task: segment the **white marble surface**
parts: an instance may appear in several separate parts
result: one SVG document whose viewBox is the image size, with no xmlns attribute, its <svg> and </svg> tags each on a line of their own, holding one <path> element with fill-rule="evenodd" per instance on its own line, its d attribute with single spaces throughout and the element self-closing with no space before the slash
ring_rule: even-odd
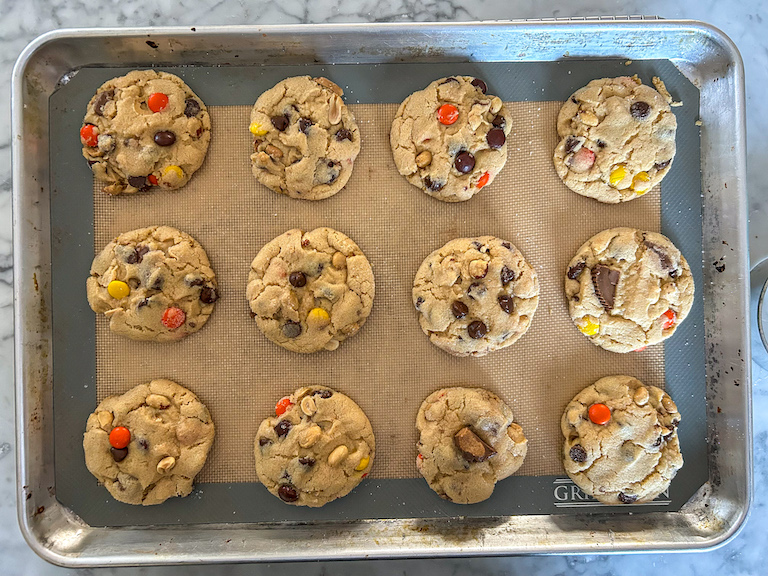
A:
<svg viewBox="0 0 768 576">
<path fill-rule="evenodd" d="M 768 162 L 768 125 L 763 88 L 768 85 L 768 2 L 761 0 L 724 1 L 720 0 L 653 0 L 624 2 L 607 0 L 550 0 L 544 3 L 531 0 L 322 0 L 219 0 L 210 3 L 191 0 L 88 0 L 4 0 L 0 2 L 0 549 L 1 573 L 11 575 L 109 574 L 196 575 L 209 574 L 299 574 L 306 576 L 325 574 L 442 574 L 585 574 L 618 575 L 641 573 L 673 573 L 679 576 L 695 576 L 725 572 L 734 576 L 764 573 L 768 552 L 768 520 L 765 503 L 768 492 L 768 402 L 768 373 L 754 365 L 755 504 L 743 532 L 733 541 L 714 552 L 623 556 L 527 557 L 238 566 L 125 569 L 66 570 L 49 565 L 37 557 L 24 543 L 16 522 L 15 497 L 12 350 L 12 279 L 10 181 L 10 74 L 15 59 L 26 44 L 43 32 L 64 27 L 295 23 L 428 20 L 450 21 L 630 14 L 654 14 L 669 18 L 688 18 L 706 21 L 723 29 L 739 46 L 746 65 L 748 121 L 748 152 L 751 231 L 750 250 L 754 263 L 768 256 L 768 182 L 763 173 Z"/>
</svg>

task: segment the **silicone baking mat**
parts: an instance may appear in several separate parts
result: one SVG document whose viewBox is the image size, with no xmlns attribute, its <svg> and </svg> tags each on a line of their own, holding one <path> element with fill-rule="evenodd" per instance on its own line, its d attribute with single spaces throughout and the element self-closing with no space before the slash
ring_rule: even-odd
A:
<svg viewBox="0 0 768 576">
<path fill-rule="evenodd" d="M 57 497 L 91 524 L 138 524 L 497 515 L 606 508 L 581 494 L 565 477 L 560 460 L 559 416 L 572 395 L 604 375 L 625 373 L 670 390 L 684 416 L 680 432 L 686 464 L 668 492 L 646 509 L 677 509 L 705 479 L 703 330 L 700 301 L 672 340 L 639 353 L 616 355 L 593 346 L 572 324 L 562 292 L 564 268 L 580 245 L 598 231 L 620 225 L 664 232 L 684 251 L 700 283 L 701 210 L 698 183 L 698 92 L 667 62 L 581 62 L 540 64 L 448 64 L 208 69 L 167 69 L 183 77 L 209 106 L 213 126 L 211 147 L 204 166 L 183 190 L 110 197 L 93 183 L 75 137 L 89 98 L 103 81 L 128 70 L 83 70 L 52 97 L 52 133 L 72 148 L 52 157 L 54 256 L 54 359 Z M 550 156 L 558 140 L 553 125 L 562 100 L 591 78 L 635 73 L 648 84 L 654 74 L 662 77 L 678 101 L 678 154 L 662 188 L 624 205 L 604 205 L 570 192 L 556 176 Z M 218 430 L 214 447 L 191 496 L 144 510 L 114 502 L 85 470 L 80 442 L 85 420 L 97 401 L 157 377 L 168 377 L 193 390 L 210 409 Z M 312 229 L 322 225 L 340 230 L 357 242 L 372 264 L 378 289 L 372 313 L 362 331 L 333 351 L 301 356 L 281 349 L 264 338 L 249 315 L 244 291 L 250 262 L 265 242 L 291 228 Z M 205 248 L 218 277 L 222 296 L 205 328 L 180 343 L 157 344 L 119 339 L 85 305 L 84 284 L 92 256 L 120 232 L 154 224 L 168 224 L 192 234 Z M 530 331 L 515 345 L 482 358 L 454 358 L 431 345 L 421 330 L 409 296 L 414 273 L 425 256 L 452 238 L 488 234 L 516 243 L 539 275 L 541 299 Z M 513 117 L 506 166 L 494 182 L 467 203 L 447 204 L 430 198 L 406 182 L 395 170 L 389 146 L 389 128 L 398 103 L 429 80 L 455 73 L 484 77 L 491 93 L 504 98 Z M 273 411 L 275 400 L 306 383 L 325 383 L 353 397 L 368 414 L 377 437 L 377 454 L 371 475 L 351 495 L 316 511 L 283 505 L 256 482 L 251 445 L 259 422 Z M 272 193 L 252 177 L 249 159 L 253 139 L 247 129 L 251 105 L 258 95 L 284 77 L 301 74 L 324 75 L 340 84 L 360 127 L 361 152 L 348 185 L 334 197 L 320 202 L 299 201 Z M 415 415 L 422 400 L 435 389 L 460 384 L 491 388 L 509 404 L 529 440 L 529 454 L 517 475 L 498 484 L 490 501 L 461 507 L 438 499 L 415 469 Z"/>
</svg>

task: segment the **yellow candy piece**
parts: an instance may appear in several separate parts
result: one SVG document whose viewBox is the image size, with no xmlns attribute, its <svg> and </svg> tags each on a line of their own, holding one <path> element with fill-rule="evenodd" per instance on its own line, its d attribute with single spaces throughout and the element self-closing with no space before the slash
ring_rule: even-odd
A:
<svg viewBox="0 0 768 576">
<path fill-rule="evenodd" d="M 369 457 L 364 457 L 355 469 L 357 471 L 363 471 L 368 465 L 370 460 Z"/>
<path fill-rule="evenodd" d="M 170 172 L 174 172 L 178 177 L 178 178 L 182 178 L 184 177 L 184 173 L 182 169 L 178 166 L 174 165 L 168 165 L 170 166 L 166 167 L 163 173 L 164 176 L 168 175 Z"/>
<path fill-rule="evenodd" d="M 263 136 L 268 133 L 268 129 L 263 128 L 260 123 L 255 122 L 250 124 L 249 129 L 252 134 L 256 136 Z"/>
<path fill-rule="evenodd" d="M 115 280 L 110 282 L 107 288 L 109 295 L 116 299 L 122 299 L 126 297 L 130 294 L 130 287 L 124 282 Z"/>
<path fill-rule="evenodd" d="M 309 313 L 307 318 L 307 322 L 312 325 L 321 328 L 326 326 L 330 324 L 330 317 L 328 312 L 322 308 L 313 308 Z"/>
<path fill-rule="evenodd" d="M 591 321 L 594 319 L 590 316 L 588 316 L 584 318 L 586 323 L 578 326 L 579 330 L 585 335 L 590 336 L 597 334 L 599 330 L 599 322 L 595 321 L 595 322 Z"/>
<path fill-rule="evenodd" d="M 610 184 L 615 187 L 625 178 L 627 174 L 626 169 L 624 165 L 618 165 L 611 173 L 609 177 Z"/>
<path fill-rule="evenodd" d="M 639 172 L 633 179 L 631 189 L 635 191 L 637 195 L 641 195 L 648 191 L 650 187 L 650 178 L 647 172 Z"/>
</svg>

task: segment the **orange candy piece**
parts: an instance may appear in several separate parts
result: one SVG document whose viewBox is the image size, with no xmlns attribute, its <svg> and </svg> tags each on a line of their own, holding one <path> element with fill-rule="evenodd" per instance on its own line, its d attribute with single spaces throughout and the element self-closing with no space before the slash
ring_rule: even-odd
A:
<svg viewBox="0 0 768 576">
<path fill-rule="evenodd" d="M 667 317 L 667 320 L 664 322 L 663 327 L 664 330 L 671 328 L 675 324 L 676 320 L 676 314 L 673 310 L 669 309 L 662 315 Z"/>
<path fill-rule="evenodd" d="M 444 104 L 438 109 L 437 114 L 439 122 L 445 125 L 451 125 L 457 121 L 459 116 L 459 111 L 457 107 L 451 104 Z"/>
<path fill-rule="evenodd" d="M 153 186 L 157 186 L 158 185 L 158 181 L 157 177 L 153 174 L 151 174 L 147 176 L 149 181 Z"/>
<path fill-rule="evenodd" d="M 162 93 L 152 93 L 147 100 L 147 104 L 150 110 L 155 113 L 159 112 L 163 110 L 167 107 L 169 101 L 168 96 Z"/>
<path fill-rule="evenodd" d="M 98 130 L 96 126 L 92 124 L 85 124 L 80 131 L 80 136 L 84 144 L 90 147 L 96 147 L 98 143 Z"/>
<path fill-rule="evenodd" d="M 479 179 L 477 183 L 477 188 L 480 189 L 489 183 L 490 176 L 489 172 L 485 172 Z"/>
<path fill-rule="evenodd" d="M 122 449 L 127 447 L 131 439 L 131 434 L 127 427 L 119 426 L 113 428 L 109 435 L 109 441 L 111 446 L 117 449 Z"/>
<path fill-rule="evenodd" d="M 293 404 L 287 395 L 278 401 L 275 407 L 275 412 L 277 416 L 283 415 Z"/>
<path fill-rule="evenodd" d="M 183 325 L 186 319 L 186 315 L 184 311 L 176 307 L 169 307 L 164 311 L 161 321 L 164 326 L 170 330 L 176 329 Z"/>
<path fill-rule="evenodd" d="M 588 409 L 588 414 L 591 421 L 596 424 L 601 425 L 607 424 L 611 418 L 611 409 L 606 405 L 601 403 L 597 403 L 591 405 Z"/>
</svg>

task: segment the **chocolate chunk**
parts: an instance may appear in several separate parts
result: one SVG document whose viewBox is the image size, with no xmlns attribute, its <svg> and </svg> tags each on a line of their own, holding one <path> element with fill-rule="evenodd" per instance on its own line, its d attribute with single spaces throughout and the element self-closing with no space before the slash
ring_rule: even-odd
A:
<svg viewBox="0 0 768 576">
<path fill-rule="evenodd" d="M 571 100 L 573 103 L 578 105 L 579 103 L 579 101 L 573 96 L 572 95 Z"/>
<path fill-rule="evenodd" d="M 123 461 L 126 457 L 128 453 L 128 448 L 118 448 L 110 447 L 110 451 L 115 462 L 119 462 Z"/>
<path fill-rule="evenodd" d="M 111 100 L 114 96 L 114 90 L 107 90 L 100 93 L 94 103 L 93 110 L 95 114 L 99 116 L 103 116 L 103 109 L 107 102 Z"/>
<path fill-rule="evenodd" d="M 504 128 L 506 124 L 506 120 L 504 116 L 500 115 L 496 115 L 492 121 L 492 126 L 500 128 Z"/>
<path fill-rule="evenodd" d="M 287 435 L 292 427 L 291 421 L 286 420 L 281 420 L 273 427 L 278 437 L 283 437 Z"/>
<path fill-rule="evenodd" d="M 659 436 L 656 440 L 652 446 L 655 447 L 659 447 L 661 444 L 663 440 L 662 436 Z"/>
<path fill-rule="evenodd" d="M 457 79 L 454 77 L 448 77 L 440 83 L 440 85 L 444 85 L 450 83 L 459 83 L 458 79 Z"/>
<path fill-rule="evenodd" d="M 137 305 L 137 309 L 141 308 L 148 305 L 150 301 L 150 298 L 145 298 L 140 301 L 139 301 Z"/>
<path fill-rule="evenodd" d="M 262 447 L 273 444 L 272 440 L 266 437 L 260 437 L 259 442 L 259 446 Z"/>
<path fill-rule="evenodd" d="M 304 287 L 306 284 L 306 277 L 304 273 L 300 271 L 293 271 L 289 276 L 289 281 L 292 286 L 297 287 Z"/>
<path fill-rule="evenodd" d="M 633 117 L 640 120 L 647 118 L 650 113 L 651 109 L 650 105 L 647 103 L 642 101 L 638 101 L 633 103 L 630 107 L 630 112 Z"/>
<path fill-rule="evenodd" d="M 602 149 L 606 147 L 607 145 L 605 142 L 599 139 L 598 138 L 597 145 L 598 147 Z"/>
<path fill-rule="evenodd" d="M 205 281 L 202 277 L 198 277 L 189 281 L 188 283 L 190 287 L 199 286 L 200 286 L 204 285 Z"/>
<path fill-rule="evenodd" d="M 313 392 L 312 396 L 314 396 L 319 395 L 321 398 L 326 399 L 330 398 L 333 394 L 334 393 L 330 390 L 324 389 L 320 390 L 317 390 Z"/>
<path fill-rule="evenodd" d="M 514 305 L 513 298 L 507 295 L 503 295 L 498 297 L 498 302 L 503 311 L 511 315 L 514 310 Z"/>
<path fill-rule="evenodd" d="M 209 286 L 204 286 L 201 290 L 199 297 L 200 301 L 206 304 L 211 304 L 217 301 L 219 297 L 217 289 Z"/>
<path fill-rule="evenodd" d="M 567 276 L 569 279 L 576 280 L 582 273 L 586 266 L 586 261 L 581 261 L 576 264 L 570 267 L 567 272 Z"/>
<path fill-rule="evenodd" d="M 314 466 L 316 462 L 317 461 L 313 458 L 309 457 L 302 457 L 298 459 L 299 463 L 305 466 L 310 467 Z"/>
<path fill-rule="evenodd" d="M 474 339 L 479 339 L 484 337 L 487 333 L 487 327 L 482 321 L 476 320 L 469 324 L 467 329 L 470 337 Z"/>
<path fill-rule="evenodd" d="M 185 116 L 189 117 L 193 117 L 197 115 L 201 111 L 201 107 L 199 102 L 193 98 L 189 98 L 185 100 L 185 108 L 184 112 Z"/>
<path fill-rule="evenodd" d="M 578 462 L 582 463 L 587 460 L 587 453 L 585 449 L 579 444 L 575 444 L 577 445 L 572 446 L 569 452 L 570 457 L 574 462 Z"/>
<path fill-rule="evenodd" d="M 271 122 L 276 129 L 282 132 L 287 128 L 289 124 L 289 120 L 286 114 L 281 116 L 275 116 L 271 118 Z"/>
<path fill-rule="evenodd" d="M 278 489 L 278 495 L 283 501 L 288 502 L 294 502 L 298 500 L 299 496 L 298 492 L 293 486 L 289 485 L 281 485 Z"/>
<path fill-rule="evenodd" d="M 507 249 L 510 250 L 512 249 L 511 243 L 507 242 L 502 242 L 502 246 Z"/>
<path fill-rule="evenodd" d="M 615 290 L 620 278 L 620 272 L 616 270 L 603 265 L 597 265 L 593 271 L 592 276 L 593 285 L 597 296 L 600 302 L 606 311 L 610 311 L 614 305 Z"/>
<path fill-rule="evenodd" d="M 506 137 L 503 130 L 500 128 L 493 128 L 487 133 L 486 138 L 488 144 L 490 148 L 495 149 L 501 148 L 506 142 Z"/>
<path fill-rule="evenodd" d="M 515 279 L 515 272 L 504 264 L 500 273 L 500 278 L 502 285 L 506 285 Z"/>
<path fill-rule="evenodd" d="M 468 425 L 457 432 L 454 436 L 454 443 L 464 459 L 470 462 L 482 462 L 494 456 L 497 452 L 488 444 L 483 441 Z"/>
<path fill-rule="evenodd" d="M 655 169 L 658 171 L 662 170 L 670 165 L 671 161 L 671 159 L 655 164 L 654 165 Z"/>
<path fill-rule="evenodd" d="M 136 250 L 135 249 L 128 253 L 128 254 L 125 259 L 126 263 L 131 264 L 136 264 L 138 261 L 138 254 Z"/>
<path fill-rule="evenodd" d="M 423 180 L 424 186 L 429 190 L 434 191 L 438 191 L 444 187 L 444 183 L 438 181 L 434 181 L 427 175 Z"/>
<path fill-rule="evenodd" d="M 306 135 L 308 134 L 309 128 L 313 123 L 309 118 L 303 117 L 299 119 L 298 126 L 300 131 Z"/>
<path fill-rule="evenodd" d="M 173 145 L 176 141 L 176 137 L 174 133 L 170 131 L 158 131 L 154 136 L 154 142 L 159 146 L 165 147 Z"/>
<path fill-rule="evenodd" d="M 327 180 L 325 183 L 330 185 L 337 179 L 340 173 L 340 163 L 333 161 L 327 161 L 327 167 L 331 169 L 327 171 L 328 173 L 326 174 Z"/>
<path fill-rule="evenodd" d="M 470 172 L 474 169 L 475 163 L 475 159 L 473 155 L 467 151 L 459 152 L 454 161 L 454 166 L 458 172 L 466 174 Z"/>
<path fill-rule="evenodd" d="M 475 241 L 472 243 L 476 250 L 478 251 L 482 251 L 483 245 L 483 244 L 477 241 Z"/>
<path fill-rule="evenodd" d="M 149 190 L 150 186 L 146 177 L 147 176 L 129 176 L 127 180 L 129 185 L 142 191 Z"/>
<path fill-rule="evenodd" d="M 139 445 L 142 450 L 148 450 L 149 446 L 148 442 L 145 438 L 141 438 L 137 441 Z"/>
<path fill-rule="evenodd" d="M 460 301 L 456 299 L 451 306 L 451 310 L 455 318 L 459 319 L 464 317 L 468 314 L 469 310 L 467 305 Z"/>
<path fill-rule="evenodd" d="M 473 282 L 467 289 L 467 296 L 472 299 L 476 299 L 484 296 L 488 289 L 482 284 L 477 282 Z"/>
<path fill-rule="evenodd" d="M 474 86 L 478 88 L 482 91 L 483 94 L 486 94 L 487 90 L 487 86 L 485 82 L 478 78 L 476 78 L 470 83 Z"/>
<path fill-rule="evenodd" d="M 624 504 L 631 504 L 637 501 L 638 497 L 637 495 L 629 495 L 622 492 L 621 491 L 618 495 L 618 500 Z"/>
<path fill-rule="evenodd" d="M 144 255 L 145 255 L 151 250 L 146 246 L 140 245 L 136 247 L 136 251 L 138 258 L 138 263 L 141 263 L 143 259 Z"/>
<path fill-rule="evenodd" d="M 301 326 L 298 322 L 289 321 L 283 325 L 282 330 L 283 334 L 289 338 L 296 338 L 301 334 L 302 330 Z"/>
<path fill-rule="evenodd" d="M 566 141 L 564 146 L 564 150 L 566 154 L 568 154 L 574 151 L 580 143 L 579 139 L 572 136 L 569 136 Z"/>
<path fill-rule="evenodd" d="M 673 269 L 669 271 L 669 274 L 670 278 L 675 279 L 679 276 L 679 272 L 677 269 Z"/>
<path fill-rule="evenodd" d="M 337 141 L 347 140 L 352 141 L 352 135 L 351 131 L 345 128 L 341 128 L 341 129 L 337 131 L 335 136 Z"/>
<path fill-rule="evenodd" d="M 424 298 L 420 297 L 418 297 L 416 301 L 415 306 L 417 310 L 421 308 L 420 307 L 424 302 Z"/>
<path fill-rule="evenodd" d="M 673 269 L 673 264 L 671 259 L 669 255 L 666 250 L 662 247 L 654 243 L 647 240 L 644 240 L 643 244 L 650 250 L 657 254 L 659 258 L 661 266 L 663 270 L 669 270 Z"/>
</svg>

